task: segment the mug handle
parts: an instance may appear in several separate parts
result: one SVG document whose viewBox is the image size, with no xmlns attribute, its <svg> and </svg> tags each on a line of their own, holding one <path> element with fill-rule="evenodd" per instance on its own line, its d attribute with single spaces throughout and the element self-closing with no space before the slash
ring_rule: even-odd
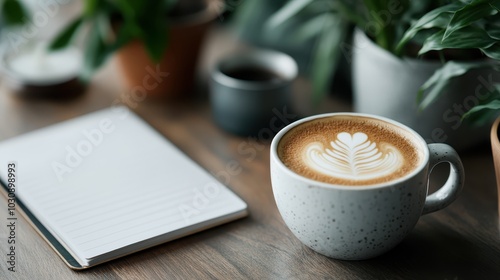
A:
<svg viewBox="0 0 500 280">
<path fill-rule="evenodd" d="M 451 204 L 456 199 L 463 188 L 465 176 L 463 165 L 456 151 L 450 145 L 440 143 L 428 144 L 429 152 L 429 175 L 438 163 L 446 162 L 450 164 L 450 173 L 448 179 L 442 187 L 434 193 L 426 197 L 422 215 L 434 212 L 444 208 Z"/>
</svg>

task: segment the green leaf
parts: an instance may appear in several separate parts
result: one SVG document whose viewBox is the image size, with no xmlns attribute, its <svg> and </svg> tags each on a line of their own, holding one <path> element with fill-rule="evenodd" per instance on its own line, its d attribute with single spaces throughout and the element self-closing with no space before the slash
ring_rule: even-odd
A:
<svg viewBox="0 0 500 280">
<path fill-rule="evenodd" d="M 419 52 L 419 55 L 423 54 L 432 50 L 453 49 L 481 48 L 487 48 L 493 45 L 496 41 L 489 36 L 483 29 L 477 27 L 471 26 L 463 27 L 460 33 L 453 33 L 445 39 L 443 39 L 444 32 L 446 31 L 442 30 L 437 32 L 425 40 L 424 44 Z"/>
<path fill-rule="evenodd" d="M 286 5 L 273 15 L 269 19 L 266 23 L 267 27 L 270 28 L 274 28 L 282 24 L 287 21 L 303 9 L 308 5 L 314 1 L 312 0 L 293 0 L 289 2 Z"/>
<path fill-rule="evenodd" d="M 81 25 L 83 21 L 83 17 L 80 17 L 75 20 L 69 25 L 54 39 L 52 41 L 49 46 L 50 51 L 51 50 L 56 50 L 61 49 L 68 46 L 71 41 L 74 37 L 76 33 L 76 32 Z"/>
<path fill-rule="evenodd" d="M 116 51 L 128 43 L 134 38 L 136 37 L 136 35 L 133 30 L 133 28 L 127 28 L 122 26 L 122 27 L 117 30 L 115 41 L 110 45 L 109 50 L 111 53 Z"/>
<path fill-rule="evenodd" d="M 453 13 L 443 13 L 438 17 L 433 20 L 422 26 L 422 30 L 425 29 L 440 28 L 445 29 L 448 25 L 452 17 L 453 17 Z"/>
<path fill-rule="evenodd" d="M 120 12 L 120 13 L 126 21 L 129 20 L 133 20 L 136 16 L 136 11 L 142 11 L 142 6 L 136 6 L 142 2 L 143 1 L 136 1 L 118 0 L 114 2 L 114 3 Z"/>
<path fill-rule="evenodd" d="M 485 27 L 485 29 L 489 36 L 494 39 L 500 41 L 500 25 L 496 24 L 490 24 Z"/>
<path fill-rule="evenodd" d="M 325 22 L 325 21 L 332 15 L 324 13 L 326 14 L 319 15 L 312 18 L 308 20 L 299 27 L 294 33 L 294 37 L 295 41 L 299 43 L 304 42 L 310 39 L 319 34 L 321 34 L 323 26 L 324 26 Z"/>
<path fill-rule="evenodd" d="M 169 1 L 145 1 L 144 14 L 139 14 L 140 16 L 139 20 L 137 20 L 142 33 L 140 38 L 143 42 L 150 58 L 155 62 L 159 62 L 164 54 L 168 44 L 169 34 L 168 17 L 165 16 L 165 12 Z"/>
<path fill-rule="evenodd" d="M 490 2 L 492 1 L 473 1 L 460 9 L 456 11 L 451 19 L 443 37 L 443 40 L 445 40 L 454 32 L 479 20 L 492 14 L 496 10 L 491 7 Z M 493 1 L 496 2 L 500 2 L 500 1 Z"/>
<path fill-rule="evenodd" d="M 2 16 L 7 24 L 14 25 L 24 24 L 26 20 L 26 12 L 24 8 L 18 0 L 4 0 L 0 9 L 2 13 Z"/>
<path fill-rule="evenodd" d="M 479 126 L 489 126 L 496 117 L 498 117 L 498 110 L 481 110 L 468 115 L 464 114 L 461 118 L 463 122 L 467 122 L 474 125 Z"/>
<path fill-rule="evenodd" d="M 497 4 L 494 4 L 490 3 L 491 7 L 495 9 L 499 12 L 500 12 L 500 6 L 497 2 Z"/>
<path fill-rule="evenodd" d="M 102 40 L 104 41 L 102 42 L 109 43 L 112 39 L 113 33 L 109 20 L 110 20 L 108 16 L 103 12 L 99 12 L 101 13 L 96 14 L 94 22 L 95 22 L 95 28 L 94 32 L 99 32 Z"/>
<path fill-rule="evenodd" d="M 89 32 L 84 53 L 84 58 L 85 56 L 81 78 L 86 82 L 88 82 L 97 68 L 102 65 L 107 57 L 108 52 L 106 50 L 106 46 L 101 36 L 100 32 Z M 94 28 L 96 26 L 90 26 Z"/>
<path fill-rule="evenodd" d="M 86 0 L 84 4 L 84 9 L 83 13 L 86 17 L 90 17 L 94 15 L 98 9 L 99 4 L 99 0 Z"/>
<path fill-rule="evenodd" d="M 383 14 L 386 13 L 387 5 L 385 5 L 384 1 L 362 0 L 367 10 L 370 11 L 367 15 L 367 17 L 371 27 L 367 28 L 365 27 L 363 31 L 373 38 L 377 45 L 385 49 L 389 50 L 391 43 L 391 35 L 393 35 L 387 27 L 389 26 L 391 21 L 395 15 L 391 15 L 386 19 Z"/>
<path fill-rule="evenodd" d="M 362 26 L 366 26 L 367 23 L 366 20 L 360 12 L 356 9 L 357 5 L 357 3 L 356 2 L 352 3 L 351 1 L 337 1 L 333 4 L 335 4 L 335 9 L 338 10 L 339 14 L 343 15 L 344 17 L 356 25 L 361 27 Z"/>
<path fill-rule="evenodd" d="M 493 59 L 500 61 L 500 43 L 497 43 L 487 48 L 481 48 L 481 51 L 487 56 Z"/>
<path fill-rule="evenodd" d="M 485 62 L 477 63 L 461 63 L 453 61 L 449 61 L 442 67 L 435 72 L 422 86 L 419 90 L 417 96 L 417 102 L 419 102 L 419 110 L 423 110 L 438 98 L 442 94 L 444 90 L 449 84 L 452 78 L 460 76 L 464 74 L 471 69 L 486 67 L 488 67 L 489 64 Z M 430 89 L 430 90 L 424 98 L 424 92 Z"/>
<path fill-rule="evenodd" d="M 341 18 L 330 15 L 330 18 L 326 19 L 322 29 L 323 31 L 316 45 L 315 54 L 311 71 L 313 87 L 313 100 L 315 105 L 318 105 L 322 97 L 327 91 L 327 87 L 337 67 L 341 55 L 340 44 L 345 38 L 347 33 L 347 25 Z"/>
<path fill-rule="evenodd" d="M 428 29 L 437 26 L 442 26 L 443 22 L 451 18 L 452 13 L 464 5 L 463 3 L 457 2 L 437 8 L 429 12 L 423 16 L 417 21 L 407 30 L 398 44 L 395 50 L 399 53 L 401 52 L 403 47 L 420 31 L 424 29 Z"/>
<path fill-rule="evenodd" d="M 483 110 L 500 110 L 500 100 L 496 99 L 495 99 L 486 104 L 482 105 L 479 105 L 472 108 L 465 114 L 464 113 L 463 118 L 467 118 L 471 116 L 471 115 Z"/>
<path fill-rule="evenodd" d="M 169 29 L 167 25 L 166 21 L 161 21 L 157 22 L 154 20 L 143 27 L 144 34 L 143 35 L 143 40 L 146 47 L 147 52 L 151 59 L 155 62 L 159 62 L 163 55 L 168 44 Z"/>
</svg>

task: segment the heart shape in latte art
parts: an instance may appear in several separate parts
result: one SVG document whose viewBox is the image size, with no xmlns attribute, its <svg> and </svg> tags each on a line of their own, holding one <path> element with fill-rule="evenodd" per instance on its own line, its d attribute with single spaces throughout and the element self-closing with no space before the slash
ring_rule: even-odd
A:
<svg viewBox="0 0 500 280">
<path fill-rule="evenodd" d="M 369 140 L 367 135 L 363 132 L 359 132 L 352 134 L 346 132 L 338 133 L 336 140 L 330 142 L 331 148 L 325 148 L 322 142 L 314 142 L 307 145 L 303 152 L 303 158 L 307 166 L 320 173 L 337 178 L 351 180 L 369 180 L 383 177 L 391 174 L 399 169 L 404 164 L 404 158 L 399 150 L 389 143 L 375 143 Z"/>
</svg>

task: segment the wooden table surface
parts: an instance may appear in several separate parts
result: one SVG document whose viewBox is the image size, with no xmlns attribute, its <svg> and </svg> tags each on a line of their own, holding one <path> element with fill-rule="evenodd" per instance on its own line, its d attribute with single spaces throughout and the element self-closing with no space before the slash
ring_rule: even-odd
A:
<svg viewBox="0 0 500 280">
<path fill-rule="evenodd" d="M 459 199 L 446 209 L 422 217 L 410 235 L 393 250 L 377 258 L 364 261 L 341 261 L 328 258 L 314 252 L 301 244 L 286 227 L 277 209 L 272 193 L 269 170 L 269 142 L 235 136 L 222 131 L 213 123 L 208 99 L 203 91 L 186 102 L 173 104 L 148 102 L 142 102 L 133 109 L 199 164 L 214 174 L 224 174 L 228 162 L 237 161 L 241 169 L 229 176 L 228 185 L 249 204 L 249 217 L 127 256 L 83 271 L 74 271 L 68 268 L 26 221 L 20 218 L 17 229 L 17 272 L 6 271 L 7 237 L 6 224 L 7 207 L 5 198 L 0 198 L 0 279 L 243 279 L 450 279 L 500 279 L 500 231 L 497 210 L 497 193 L 492 159 L 488 143 L 471 150 L 460 152 L 466 171 L 466 185 Z M 96 76 L 87 92 L 79 98 L 68 102 L 40 101 L 21 99 L 11 94 L 2 82 L 0 90 L 0 141 L 26 132 L 109 106 L 125 92 L 119 86 L 120 82 L 114 64 L 111 63 Z M 215 45 L 208 43 L 202 63 L 207 70 L 219 56 L 225 53 L 225 47 L 217 47 L 219 54 L 212 53 Z M 243 143 L 253 146 L 256 152 L 253 159 L 239 153 L 237 147 Z M 431 180 L 433 186 L 442 183 L 447 169 L 440 166 Z M 324 111 L 346 110 L 346 105 L 341 102 L 327 102 Z M 298 81 L 294 91 L 303 91 Z"/>
</svg>

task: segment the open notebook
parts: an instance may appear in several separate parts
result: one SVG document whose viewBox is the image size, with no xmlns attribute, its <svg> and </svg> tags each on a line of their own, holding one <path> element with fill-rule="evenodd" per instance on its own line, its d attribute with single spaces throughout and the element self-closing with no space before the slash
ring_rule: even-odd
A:
<svg viewBox="0 0 500 280">
<path fill-rule="evenodd" d="M 6 192 L 7 164 L 14 161 L 17 166 L 17 178 L 16 195 L 18 202 L 33 225 L 60 255 L 71 268 L 80 269 L 88 267 L 245 216 L 247 212 L 247 205 L 227 188 L 185 155 L 144 121 L 124 106 L 99 111 L 0 142 L 0 179 Z"/>
</svg>

